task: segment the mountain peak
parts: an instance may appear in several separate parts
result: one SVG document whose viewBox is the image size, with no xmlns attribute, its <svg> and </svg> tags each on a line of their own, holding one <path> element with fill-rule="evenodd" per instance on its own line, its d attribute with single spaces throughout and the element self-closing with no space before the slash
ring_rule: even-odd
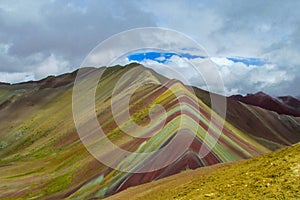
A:
<svg viewBox="0 0 300 200">
<path fill-rule="evenodd" d="M 266 96 L 270 97 L 272 97 L 267 94 L 261 91 L 260 91 L 254 94 L 248 94 L 250 95 L 261 96 L 268 97 Z"/>
</svg>

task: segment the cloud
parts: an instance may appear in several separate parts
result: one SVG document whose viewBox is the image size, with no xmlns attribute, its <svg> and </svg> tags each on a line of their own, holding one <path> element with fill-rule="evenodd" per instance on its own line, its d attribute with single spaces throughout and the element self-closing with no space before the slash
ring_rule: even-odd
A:
<svg viewBox="0 0 300 200">
<path fill-rule="evenodd" d="M 114 34 L 133 28 L 155 26 L 160 26 L 177 30 L 191 37 L 201 44 L 220 66 L 219 70 L 227 76 L 224 80 L 228 93 L 235 92 L 247 93 L 262 90 L 278 95 L 285 94 L 300 95 L 298 87 L 300 83 L 300 14 L 299 9 L 300 1 L 287 0 L 283 4 L 280 0 L 226 1 L 217 0 L 213 1 L 182 0 L 178 1 L 161 0 L 154 3 L 150 0 L 136 1 L 95 1 L 91 0 L 81 1 L 38 1 L 29 0 L 25 2 L 20 0 L 15 1 L 3 0 L 0 4 L 0 72 L 3 76 L 0 81 L 7 80 L 3 74 L 12 73 L 11 77 L 18 76 L 15 74 L 33 74 L 34 79 L 54 73 L 59 73 L 78 68 L 85 57 L 96 45 Z M 242 62 L 238 64 L 232 60 L 223 58 L 237 58 L 239 57 L 257 58 L 267 62 L 259 64 L 254 64 L 260 67 L 244 66 Z M 56 60 L 56 67 L 48 68 L 42 66 L 51 59 Z M 132 41 L 143 43 L 143 39 L 138 41 L 136 37 L 132 37 L 128 42 L 122 45 L 128 45 Z M 171 37 L 162 37 L 161 41 L 168 40 L 172 41 Z M 105 61 L 106 57 L 97 57 L 93 60 L 97 63 L 97 58 Z M 190 49 L 186 47 L 185 52 L 191 53 Z M 119 50 L 124 47 L 115 45 Z M 118 53 L 118 49 L 112 50 Z M 127 63 L 126 59 L 121 63 Z M 193 78 L 199 82 L 199 78 Z"/>
<path fill-rule="evenodd" d="M 52 55 L 56 55 L 69 62 L 73 69 L 78 68 L 86 55 L 100 42 L 112 35 L 131 28 L 143 26 L 154 26 L 155 24 L 150 15 L 140 10 L 137 6 L 137 2 L 129 2 L 111 1 L 107 2 L 101 1 L 46 1 L 38 2 L 31 0 L 26 2 L 20 1 L 14 2 L 5 0 L 0 2 L 0 72 L 32 72 L 48 58 Z M 37 75 L 36 78 L 41 76 Z"/>
<path fill-rule="evenodd" d="M 234 64 L 234 63 L 233 61 L 223 57 L 224 58 L 220 57 L 212 57 L 212 59 L 211 57 L 212 61 L 218 65 L 223 66 L 230 66 Z"/>
<path fill-rule="evenodd" d="M 15 83 L 27 81 L 32 80 L 34 79 L 34 75 L 32 73 L 16 72 L 9 73 L 5 72 L 0 72 L 0 78 L 1 82 L 8 83 Z"/>
<path fill-rule="evenodd" d="M 238 58 L 235 63 L 231 58 L 217 57 L 212 57 L 211 59 L 213 63 L 209 62 L 206 58 L 189 58 L 173 55 L 164 62 L 163 63 L 155 59 L 147 59 L 147 57 L 142 57 L 145 59 L 137 61 L 145 66 L 153 69 L 159 73 L 169 78 L 179 79 L 187 85 L 191 85 L 214 92 L 226 95 L 241 94 L 254 93 L 258 91 L 263 91 L 275 96 L 278 95 L 278 91 L 284 91 L 289 84 L 290 86 L 287 91 L 295 90 L 297 88 L 293 84 L 293 82 L 298 81 L 294 79 L 298 77 L 288 72 L 275 64 L 269 63 L 255 65 L 256 61 L 252 65 L 248 63 L 249 59 Z M 217 80 L 218 73 L 222 80 Z M 225 90 L 221 90 L 223 86 Z M 127 58 L 127 63 L 130 62 Z M 282 94 L 289 94 L 287 93 L 281 93 Z"/>
<path fill-rule="evenodd" d="M 258 68 L 246 68 L 242 65 L 226 68 L 228 74 L 236 74 L 239 66 L 243 72 L 241 76 L 234 77 L 230 76 L 232 84 L 228 85 L 228 91 L 238 91 L 242 93 L 255 92 L 262 89 L 275 95 L 288 94 L 299 95 L 300 91 L 296 89 L 296 85 L 300 85 L 300 22 L 299 1 L 285 1 L 283 4 L 281 1 L 273 0 L 263 2 L 258 0 L 250 1 L 194 1 L 178 1 L 170 6 L 170 2 L 166 0 L 162 0 L 154 4 L 148 2 L 144 4 L 144 9 L 153 14 L 157 17 L 159 25 L 175 29 L 183 32 L 197 40 L 207 50 L 208 54 L 214 57 L 243 57 L 258 58 L 266 61 L 266 63 L 260 63 Z M 227 60 L 219 60 L 220 64 L 224 61 L 231 62 Z M 274 67 L 269 69 L 271 62 Z M 238 77 L 238 82 L 233 83 Z M 246 72 L 251 74 L 244 75 Z M 249 81 L 253 83 L 248 84 Z"/>
<path fill-rule="evenodd" d="M 225 88 L 227 95 L 231 95 L 236 93 L 243 94 L 250 93 L 254 93 L 258 91 L 263 91 L 272 95 L 279 95 L 278 90 L 282 95 L 283 93 L 282 83 L 289 83 L 292 85 L 295 75 L 290 73 L 283 69 L 279 66 L 275 64 L 267 64 L 256 66 L 258 65 L 247 65 L 243 63 L 239 62 L 233 62 L 226 58 L 220 58 L 218 59 L 212 59 L 217 65 L 224 82 Z"/>
<path fill-rule="evenodd" d="M 34 79 L 40 79 L 50 75 L 56 75 L 65 73 L 71 71 L 71 68 L 69 62 L 62 59 L 57 58 L 55 55 L 52 54 L 47 58 L 42 63 L 38 64 L 34 72 Z"/>
<path fill-rule="evenodd" d="M 154 59 L 146 59 L 138 62 L 145 66 L 153 69 L 157 72 L 171 79 L 175 79 L 179 80 L 185 84 L 200 87 L 209 91 L 221 94 L 225 94 L 223 83 L 217 67 L 214 63 L 210 61 L 206 58 L 196 58 L 190 59 L 176 55 L 171 56 L 166 62 L 161 62 Z"/>
</svg>

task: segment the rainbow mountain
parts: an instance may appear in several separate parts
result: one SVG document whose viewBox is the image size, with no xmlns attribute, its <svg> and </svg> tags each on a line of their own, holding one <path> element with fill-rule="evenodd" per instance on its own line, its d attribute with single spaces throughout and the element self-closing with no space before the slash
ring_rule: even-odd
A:
<svg viewBox="0 0 300 200">
<path fill-rule="evenodd" d="M 186 170 L 255 157 L 300 142 L 300 118 L 288 115 L 282 115 L 264 108 L 243 103 L 232 98 L 225 98 L 213 93 L 213 96 L 225 99 L 227 108 L 226 118 L 222 117 L 218 109 L 212 109 L 211 94 L 201 89 L 185 85 L 177 80 L 170 80 L 145 67 L 133 63 L 126 66 L 117 66 L 106 68 L 85 68 L 87 74 L 92 74 L 97 71 L 104 71 L 103 75 L 99 81 L 95 96 L 95 113 L 107 139 L 120 148 L 133 154 L 120 153 L 114 150 L 110 151 L 101 146 L 103 138 L 99 138 L 89 123 L 89 114 L 85 107 L 78 108 L 81 116 L 85 121 L 80 128 L 87 130 L 90 148 L 99 149 L 97 156 L 113 161 L 113 167 L 107 166 L 96 159 L 84 145 L 75 127 L 72 110 L 72 97 L 76 75 L 78 71 L 56 77 L 51 76 L 39 81 L 34 81 L 12 85 L 0 83 L 0 198 L 61 199 L 95 199 L 110 196 L 127 188 L 160 179 Z M 128 98 L 129 105 L 122 103 L 124 98 Z M 112 111 L 112 99 L 116 102 L 113 107 L 117 112 Z M 79 101 L 86 96 L 79 96 Z M 85 89 L 90 89 L 88 84 Z"/>
</svg>

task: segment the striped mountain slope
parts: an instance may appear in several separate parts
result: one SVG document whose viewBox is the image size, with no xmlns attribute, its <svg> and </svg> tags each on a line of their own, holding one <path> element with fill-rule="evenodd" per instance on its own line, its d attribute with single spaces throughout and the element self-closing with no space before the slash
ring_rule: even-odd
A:
<svg viewBox="0 0 300 200">
<path fill-rule="evenodd" d="M 63 198 L 74 199 L 85 199 L 100 198 L 111 195 L 131 186 L 137 185 L 159 179 L 186 170 L 221 163 L 251 158 L 300 141 L 300 118 L 283 115 L 231 100 L 227 101 L 227 117 L 224 123 L 223 129 L 219 129 L 223 119 L 210 108 L 210 102 L 206 92 L 201 90 L 183 85 L 180 81 L 167 79 L 147 68 L 132 64 L 125 67 L 118 66 L 105 69 L 101 68 L 96 70 L 106 70 L 99 82 L 95 97 L 95 107 L 97 118 L 107 138 L 120 148 L 134 153 L 128 155 L 119 154 L 114 151 L 99 151 L 99 157 L 112 158 L 118 171 L 101 163 L 92 156 L 81 142 L 74 125 L 72 110 L 72 99 L 73 83 L 77 72 L 57 77 L 51 77 L 38 82 L 32 82 L 15 85 L 0 84 L 0 198 L 6 198 L 59 199 Z M 102 138 L 97 138 L 91 130 L 89 137 L 94 139 L 90 141 L 90 148 L 99 148 Z M 89 129 L 89 113 L 83 106 L 80 110 L 82 116 L 86 118 L 86 123 L 82 124 L 82 128 Z M 129 100 L 129 108 L 123 101 L 129 94 L 133 94 Z M 113 115 L 111 105 L 112 97 L 114 105 L 117 115 Z M 162 163 L 170 163 L 166 166 L 158 167 Z M 119 127 L 115 121 L 117 116 Z M 126 116 L 130 112 L 130 119 Z"/>
</svg>

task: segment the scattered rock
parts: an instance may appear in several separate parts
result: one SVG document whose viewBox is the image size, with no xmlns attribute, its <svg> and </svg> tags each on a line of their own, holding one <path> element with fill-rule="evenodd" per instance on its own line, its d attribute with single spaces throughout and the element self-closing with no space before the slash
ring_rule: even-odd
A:
<svg viewBox="0 0 300 200">
<path fill-rule="evenodd" d="M 206 197 L 211 197 L 215 195 L 214 193 L 209 193 L 204 195 Z"/>
</svg>

